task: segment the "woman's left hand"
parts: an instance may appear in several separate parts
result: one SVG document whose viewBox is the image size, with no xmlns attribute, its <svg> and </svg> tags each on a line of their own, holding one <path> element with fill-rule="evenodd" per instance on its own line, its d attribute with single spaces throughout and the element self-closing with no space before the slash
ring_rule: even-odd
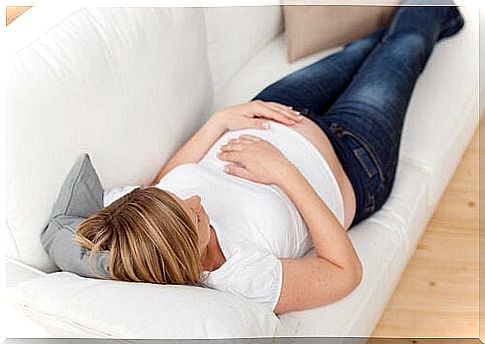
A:
<svg viewBox="0 0 485 344">
<path fill-rule="evenodd" d="M 258 100 L 233 106 L 217 111 L 209 120 L 217 124 L 221 131 L 244 129 L 248 128 L 265 129 L 269 127 L 269 119 L 290 126 L 300 122 L 304 118 L 301 114 L 289 106 L 274 102 L 269 102 Z M 264 126 L 266 122 L 268 125 Z"/>
<path fill-rule="evenodd" d="M 265 184 L 279 184 L 279 178 L 283 177 L 288 170 L 295 167 L 275 146 L 266 140 L 252 135 L 242 135 L 238 138 L 229 140 L 226 144 L 221 147 L 221 151 L 217 154 L 218 158 L 224 161 L 231 162 L 225 166 L 225 172 L 229 174 L 253 181 Z"/>
</svg>

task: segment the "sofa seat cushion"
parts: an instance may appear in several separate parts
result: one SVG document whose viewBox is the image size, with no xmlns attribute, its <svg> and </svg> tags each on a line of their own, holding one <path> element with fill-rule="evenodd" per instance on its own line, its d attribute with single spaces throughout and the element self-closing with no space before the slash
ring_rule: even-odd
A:
<svg viewBox="0 0 485 344">
<path fill-rule="evenodd" d="M 274 39 L 250 59 L 246 64 L 242 65 L 237 74 L 221 89 L 214 96 L 213 112 L 219 109 L 239 103 L 248 101 L 267 86 L 292 72 L 308 65 L 339 50 L 341 48 L 336 48 L 323 51 L 301 59 L 291 64 L 286 61 L 286 43 L 283 33 Z"/>
<path fill-rule="evenodd" d="M 22 283 L 17 288 L 9 290 L 10 302 L 17 306 L 21 306 L 27 314 L 35 314 L 36 318 L 50 319 L 51 326 L 62 328 L 69 326 L 77 327 L 78 332 L 90 336 L 97 336 L 113 338 L 135 338 L 140 339 L 171 338 L 213 338 L 236 337 L 261 337 L 273 335 L 279 325 L 278 318 L 264 306 L 255 302 L 250 302 L 242 297 L 202 287 L 152 284 L 93 279 L 78 276 L 68 272 L 57 272 Z"/>
</svg>

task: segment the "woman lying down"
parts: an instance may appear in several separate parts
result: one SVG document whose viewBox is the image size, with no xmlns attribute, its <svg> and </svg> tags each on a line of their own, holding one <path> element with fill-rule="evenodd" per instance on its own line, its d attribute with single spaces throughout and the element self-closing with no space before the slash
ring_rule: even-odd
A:
<svg viewBox="0 0 485 344">
<path fill-rule="evenodd" d="M 381 29 L 362 39 L 351 42 L 338 52 L 291 74 L 267 87 L 250 102 L 218 111 L 167 161 L 150 186 L 123 189 L 110 204 L 84 221 L 77 232 L 81 245 L 93 251 L 110 250 L 109 270 L 113 279 L 141 282 L 200 285 L 234 293 L 268 305 L 277 314 L 321 306 L 343 298 L 358 286 L 362 277 L 362 266 L 347 233 L 348 229 L 362 221 L 382 207 L 392 188 L 397 165 L 401 134 L 406 111 L 416 80 L 423 70 L 436 42 L 459 31 L 464 23 L 457 7 L 401 7 L 389 28 Z M 311 248 L 315 248 L 315 257 L 303 257 Z"/>
</svg>

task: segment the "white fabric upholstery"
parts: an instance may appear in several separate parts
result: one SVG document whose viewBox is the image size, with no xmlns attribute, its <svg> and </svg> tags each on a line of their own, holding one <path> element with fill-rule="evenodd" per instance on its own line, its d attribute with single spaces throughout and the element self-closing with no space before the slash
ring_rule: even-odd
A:
<svg viewBox="0 0 485 344">
<path fill-rule="evenodd" d="M 19 261 L 21 260 L 13 235 L 13 234 L 7 222 L 6 221 L 4 229 L 5 228 L 6 233 L 4 237 L 6 241 L 6 246 L 5 244 L 6 252 L 6 256 L 10 257 Z"/>
<path fill-rule="evenodd" d="M 286 61 L 286 48 L 284 35 L 279 35 L 266 46 L 240 69 L 239 71 L 224 88 L 214 94 L 214 110 L 226 107 L 235 104 L 249 101 L 266 86 L 290 73 L 314 62 L 339 50 L 338 48 L 324 51 L 318 53 L 302 59 L 290 64 Z"/>
<path fill-rule="evenodd" d="M 204 9 L 204 15 L 206 24 L 207 36 L 207 44 L 208 56 L 212 74 L 215 91 L 217 94 L 224 86 L 240 69 L 250 58 L 256 54 L 270 41 L 282 32 L 282 21 L 281 8 L 278 6 L 236 6 L 234 7 L 212 7 Z"/>
<path fill-rule="evenodd" d="M 53 322 L 75 324 L 80 329 L 87 329 L 90 335 L 120 338 L 208 338 L 231 337 L 256 337 L 272 335 L 279 324 L 278 318 L 263 305 L 255 302 L 249 302 L 242 297 L 205 288 L 173 285 L 169 286 L 88 279 L 66 272 L 59 272 L 23 283 L 20 288 L 12 290 L 12 298 L 17 299 L 27 312 L 43 317 L 51 317 Z"/>
<path fill-rule="evenodd" d="M 336 50 L 321 52 L 290 65 L 286 61 L 285 41 L 282 35 L 273 39 L 280 21 L 273 8 L 255 12 L 250 9 L 151 9 L 82 9 L 69 15 L 51 29 L 20 49 L 14 57 L 8 92 L 8 115 L 7 215 L 18 250 L 13 248 L 24 262 L 48 271 L 52 268 L 37 239 L 63 179 L 78 153 L 89 151 L 106 187 L 145 183 L 161 164 L 202 122 L 212 110 L 248 100 L 271 82 Z M 460 34 L 438 44 L 414 92 L 405 124 L 395 185 L 390 197 L 381 210 L 348 232 L 364 265 L 364 277 L 359 287 L 347 297 L 325 307 L 282 315 L 278 318 L 259 306 L 233 295 L 205 289 L 92 280 L 65 273 L 51 274 L 26 282 L 11 290 L 13 303 L 20 306 L 27 312 L 80 336 L 147 338 L 197 338 L 269 336 L 366 336 L 372 332 L 408 261 L 477 124 L 477 16 L 471 9 L 463 9 L 468 25 Z M 231 34 L 238 38 L 237 44 L 222 34 L 235 21 Z M 232 15 L 216 17 L 225 10 Z M 35 12 L 31 12 L 29 20 L 36 20 Z M 205 29 L 209 38 L 206 52 Z M 62 337 L 64 331 L 50 333 Z"/>
<path fill-rule="evenodd" d="M 473 13 L 471 8 L 463 8 L 462 12 L 466 15 L 466 25 L 456 36 L 443 40 L 436 45 L 426 67 L 417 84 L 407 112 L 401 147 L 401 160 L 406 160 L 427 171 L 430 188 L 427 198 L 427 204 L 433 204 L 438 201 L 464 150 L 468 145 L 468 140 L 474 132 L 478 124 L 479 119 L 478 102 L 478 11 Z"/>
<path fill-rule="evenodd" d="M 46 32 L 41 33 L 11 58 L 10 76 L 7 88 L 7 157 L 7 218 L 22 261 L 45 271 L 52 271 L 54 267 L 40 245 L 39 235 L 47 220 L 52 206 L 64 178 L 77 157 L 81 152 L 89 152 L 106 188 L 127 184 L 134 185 L 148 182 L 165 159 L 203 123 L 210 109 L 212 96 L 210 73 L 207 60 L 203 13 L 198 9 L 142 8 L 80 8 Z M 35 26 L 35 22 L 26 21 L 24 25 Z"/>
</svg>

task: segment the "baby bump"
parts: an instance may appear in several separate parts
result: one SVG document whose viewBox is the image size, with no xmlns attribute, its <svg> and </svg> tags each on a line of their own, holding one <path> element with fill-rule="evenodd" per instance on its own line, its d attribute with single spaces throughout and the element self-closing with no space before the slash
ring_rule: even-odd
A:
<svg viewBox="0 0 485 344">
<path fill-rule="evenodd" d="M 302 121 L 292 126 L 291 127 L 309 140 L 317 149 L 327 162 L 338 183 L 342 195 L 344 206 L 345 221 L 344 222 L 344 228 L 348 229 L 354 217 L 356 210 L 356 202 L 355 193 L 349 178 L 345 172 L 339 159 L 331 143 L 326 134 L 317 124 L 307 117 L 304 117 Z"/>
</svg>

